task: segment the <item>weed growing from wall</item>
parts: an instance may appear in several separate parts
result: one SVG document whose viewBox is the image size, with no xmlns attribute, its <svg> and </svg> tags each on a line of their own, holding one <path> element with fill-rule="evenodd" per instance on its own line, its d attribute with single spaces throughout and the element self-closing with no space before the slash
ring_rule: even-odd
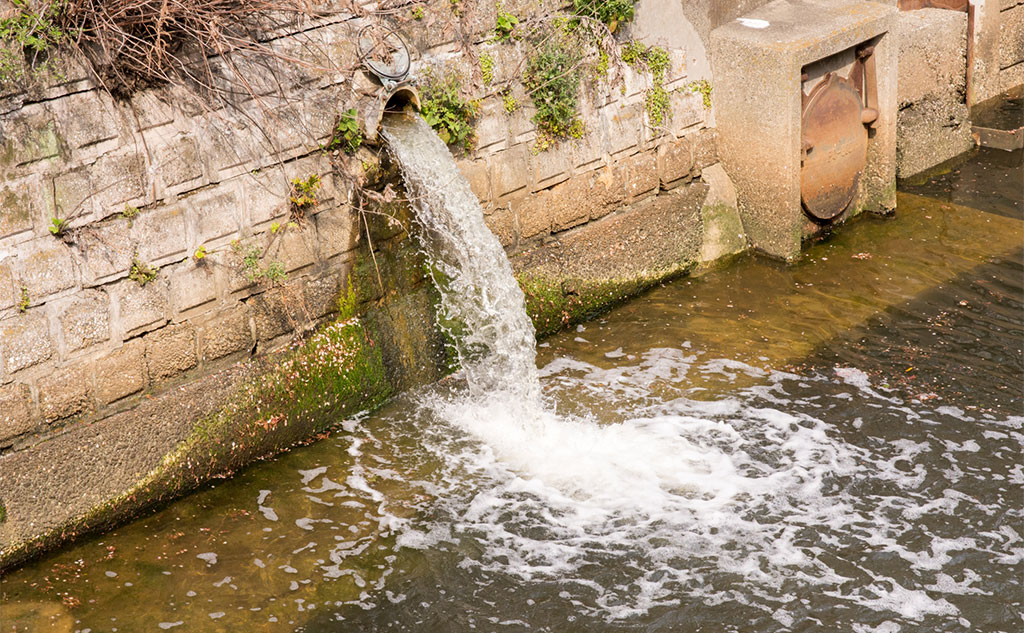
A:
<svg viewBox="0 0 1024 633">
<path fill-rule="evenodd" d="M 244 276 L 251 282 L 263 285 L 273 286 L 286 280 L 287 276 L 284 266 L 281 262 L 273 261 L 263 264 L 263 253 L 259 247 L 253 244 L 243 245 L 240 241 L 236 240 L 231 243 L 231 250 L 240 261 L 241 269 Z"/>
<path fill-rule="evenodd" d="M 331 140 L 324 149 L 329 150 L 341 150 L 348 154 L 352 154 L 361 146 L 364 139 L 358 124 L 357 111 L 355 108 L 350 108 L 341 114 L 334 128 Z"/>
<path fill-rule="evenodd" d="M 610 31 L 615 32 L 618 24 L 630 21 L 634 15 L 634 0 L 573 0 L 573 12 L 577 15 L 598 20 L 608 25 Z"/>
<path fill-rule="evenodd" d="M 703 79 L 687 83 L 686 86 L 692 93 L 700 94 L 702 97 L 702 101 L 705 109 L 710 109 L 712 105 L 711 96 L 712 87 L 709 81 L 704 79 Z"/>
<path fill-rule="evenodd" d="M 139 284 L 140 286 L 144 286 L 155 279 L 159 271 L 159 267 L 153 266 L 134 257 L 128 277 Z"/>
<path fill-rule="evenodd" d="M 19 312 L 24 313 L 27 311 L 30 305 L 30 299 L 27 287 L 23 285 L 20 288 L 20 297 L 17 305 Z"/>
<path fill-rule="evenodd" d="M 668 94 L 664 87 L 665 76 L 670 64 L 670 59 L 666 50 L 656 46 L 647 47 L 635 41 L 628 43 L 622 50 L 622 60 L 635 68 L 651 72 L 652 85 L 645 94 L 645 107 L 651 127 L 658 127 L 667 123 L 670 113 L 670 106 Z"/>
<path fill-rule="evenodd" d="M 426 82 L 422 89 L 421 104 L 421 115 L 427 123 L 432 126 L 446 144 L 460 146 L 467 150 L 471 149 L 475 139 L 473 121 L 479 113 L 480 106 L 479 101 L 464 99 L 461 94 L 462 83 L 458 75 L 451 72 L 439 77 L 436 71 L 428 70 L 425 74 Z"/>
<path fill-rule="evenodd" d="M 51 234 L 52 235 L 59 238 L 63 237 L 67 228 L 67 220 L 57 217 L 52 217 L 48 229 Z"/>
<path fill-rule="evenodd" d="M 291 216 L 294 220 L 304 218 L 306 210 L 316 206 L 318 202 L 318 194 L 322 184 L 319 174 L 313 174 L 305 179 L 297 178 L 291 179 L 291 193 L 289 199 L 292 205 Z"/>
<path fill-rule="evenodd" d="M 498 42 L 504 42 L 509 41 L 515 37 L 514 32 L 519 23 L 519 19 L 513 14 L 503 11 L 499 5 L 494 32 L 493 41 Z"/>
<path fill-rule="evenodd" d="M 539 134 L 535 150 L 542 151 L 553 145 L 559 139 L 582 137 L 584 129 L 578 111 L 578 91 L 580 80 L 580 66 L 581 56 L 578 47 L 567 45 L 566 38 L 551 38 L 528 59 L 524 83 L 537 110 L 532 120 L 537 124 Z"/>
<path fill-rule="evenodd" d="M 47 2 L 37 9 L 29 5 L 28 0 L 9 0 L 15 11 L 13 15 L 0 21 L 0 83 L 11 83 L 33 78 L 55 75 L 56 71 L 50 63 L 50 55 L 57 47 L 71 39 L 70 35 L 60 26 L 60 19 L 66 3 L 62 0 Z"/>
<path fill-rule="evenodd" d="M 494 80 L 494 59 L 488 52 L 482 52 L 479 57 L 480 68 L 484 85 L 488 85 Z"/>
</svg>

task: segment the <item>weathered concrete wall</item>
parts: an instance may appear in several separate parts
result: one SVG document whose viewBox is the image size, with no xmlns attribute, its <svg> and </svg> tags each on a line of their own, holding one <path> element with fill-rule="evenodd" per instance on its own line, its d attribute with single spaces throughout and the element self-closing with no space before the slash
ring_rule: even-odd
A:
<svg viewBox="0 0 1024 633">
<path fill-rule="evenodd" d="M 1007 89 L 1024 84 L 1024 3 L 1019 0 L 974 0 L 975 14 L 970 106 L 994 97 Z"/>
<path fill-rule="evenodd" d="M 287 444 L 266 428 L 276 415 L 258 421 L 231 403 L 288 354 L 293 337 L 334 319 L 346 281 L 353 278 L 372 346 L 378 347 L 389 370 L 387 386 L 364 389 L 368 404 L 391 387 L 436 379 L 447 359 L 433 330 L 433 297 L 409 234 L 408 204 L 384 210 L 402 220 L 396 223 L 354 210 L 349 184 L 377 173 L 375 153 L 364 150 L 351 159 L 320 151 L 340 113 L 364 99 L 370 83 L 355 69 L 355 36 L 366 20 L 343 15 L 266 34 L 266 45 L 299 62 L 274 69 L 242 56 L 235 61 L 260 98 L 237 97 L 215 111 L 182 89 L 151 89 L 136 94 L 129 103 L 115 102 L 71 65 L 67 80 L 25 91 L 9 87 L 0 97 L 0 449 L 0 501 L 8 510 L 0 528 L 0 565 L 194 486 L 206 477 Z M 467 94 L 483 98 L 475 148 L 459 161 L 531 296 L 557 294 L 557 312 L 530 305 L 539 330 L 549 332 L 665 278 L 746 248 L 724 173 L 720 168 L 703 95 L 691 89 L 685 48 L 669 46 L 672 62 L 664 80 L 672 114 L 664 126 L 652 128 L 643 103 L 651 77 L 626 67 L 620 82 L 593 82 L 580 94 L 585 135 L 546 152 L 537 151 L 532 107 L 519 82 L 513 94 L 524 107 L 507 115 L 500 96 L 481 81 L 479 54 L 493 54 L 497 78 L 518 77 L 529 48 L 523 43 L 489 44 L 496 7 L 465 2 L 456 16 L 447 0 L 428 4 L 426 20 L 406 19 L 399 25 L 420 51 L 412 71 L 444 66 L 462 76 Z M 219 457 L 199 472 L 192 467 L 213 412 L 221 428 L 252 436 L 242 456 Z M 290 179 L 322 178 L 317 204 L 295 218 Z M 292 442 L 324 429 L 325 417 L 298 415 L 285 437 Z M 525 2 L 503 8 L 525 18 L 555 7 Z M 67 222 L 61 236 L 50 234 L 54 217 Z M 252 280 L 278 269 L 275 284 Z M 260 258 L 244 259 L 249 246 L 259 247 Z M 49 468 L 74 456 L 73 467 Z M 355 391 L 344 406 L 358 404 Z"/>
<path fill-rule="evenodd" d="M 897 174 L 901 179 L 913 176 L 967 151 L 973 146 L 968 109 L 966 103 L 967 13 L 936 9 L 899 12 L 897 23 L 899 46 L 898 91 Z"/>
</svg>

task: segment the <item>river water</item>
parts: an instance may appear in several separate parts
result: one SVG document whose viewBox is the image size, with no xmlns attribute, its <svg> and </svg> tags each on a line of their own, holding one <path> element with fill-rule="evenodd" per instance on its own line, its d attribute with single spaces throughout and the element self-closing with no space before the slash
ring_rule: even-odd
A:
<svg viewBox="0 0 1024 633">
<path fill-rule="evenodd" d="M 1024 182 L 1020 154 L 979 153 L 955 170 L 900 196 L 895 219 L 862 218 L 806 250 L 802 262 L 791 267 L 748 257 L 718 271 L 664 285 L 582 326 L 548 339 L 536 349 L 535 373 L 520 362 L 535 351 L 521 342 L 523 324 L 498 317 L 522 302 L 501 279 L 474 278 L 479 295 L 467 305 L 449 305 L 456 317 L 481 308 L 475 337 L 460 351 L 469 370 L 458 378 L 399 397 L 371 416 L 346 421 L 333 437 L 256 466 L 108 534 L 84 541 L 11 573 L 3 581 L 2 631 L 675 631 L 1016 632 L 1024 628 L 1024 403 L 1021 398 L 1024 369 L 1024 192 L 1003 181 Z M 441 241 L 434 264 L 449 284 L 461 250 L 444 247 L 446 235 L 473 243 L 476 258 L 494 253 L 474 228 L 461 237 L 441 217 L 424 229 Z M 497 346 L 505 355 L 496 361 L 484 352 Z M 986 173 L 1002 184 L 985 189 Z M 986 195 L 959 195 L 970 186 Z"/>
</svg>

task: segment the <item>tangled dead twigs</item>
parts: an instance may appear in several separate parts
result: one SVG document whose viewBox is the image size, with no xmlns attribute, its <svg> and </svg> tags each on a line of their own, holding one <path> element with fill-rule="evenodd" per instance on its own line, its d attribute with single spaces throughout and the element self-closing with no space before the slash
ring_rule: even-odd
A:
<svg viewBox="0 0 1024 633">
<path fill-rule="evenodd" d="M 312 13 L 309 5 L 302 0 L 45 0 L 59 5 L 59 18 L 64 31 L 72 35 L 75 44 L 90 62 L 101 82 L 115 95 L 126 96 L 142 86 L 157 83 L 189 83 L 208 92 L 216 91 L 216 72 L 210 61 L 215 55 L 227 60 L 230 52 L 247 51 L 276 56 L 274 51 L 260 42 L 259 33 Z"/>
</svg>

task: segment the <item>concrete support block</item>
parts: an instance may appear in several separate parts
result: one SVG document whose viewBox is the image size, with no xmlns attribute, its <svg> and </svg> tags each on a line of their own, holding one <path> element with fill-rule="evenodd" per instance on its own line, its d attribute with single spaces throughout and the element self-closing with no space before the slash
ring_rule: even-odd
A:
<svg viewBox="0 0 1024 633">
<path fill-rule="evenodd" d="M 94 90 L 68 95 L 51 101 L 49 107 L 60 127 L 61 133 L 67 145 L 75 150 L 104 141 L 117 138 L 121 132 L 121 119 L 117 107 L 108 94 L 100 90 Z"/>
<path fill-rule="evenodd" d="M 33 226 L 33 219 L 41 216 L 39 200 L 42 199 L 43 180 L 40 175 L 36 174 L 25 178 L 5 181 L 0 190 L 0 239 L 15 234 L 31 230 Z"/>
<path fill-rule="evenodd" d="M 899 42 L 898 101 L 900 109 L 898 117 L 897 175 L 906 178 L 926 170 L 970 149 L 973 145 L 966 99 L 966 69 L 967 13 L 933 9 L 900 12 L 897 22 Z"/>
<path fill-rule="evenodd" d="M 525 144 L 521 144 L 493 157 L 488 161 L 491 173 L 492 194 L 496 197 L 502 197 L 526 187 L 530 181 L 530 175 L 528 167 L 528 150 Z"/>
<path fill-rule="evenodd" d="M 73 254 L 70 248 L 59 239 L 48 235 L 24 244 L 19 248 L 19 278 L 26 287 L 33 305 L 43 301 L 46 297 L 76 286 L 77 280 Z"/>
<path fill-rule="evenodd" d="M 124 280 L 112 287 L 117 297 L 121 332 L 125 338 L 159 327 L 166 322 L 169 309 L 167 281 L 159 277 L 143 286 L 133 280 Z"/>
<path fill-rule="evenodd" d="M 83 285 L 91 286 L 103 283 L 112 277 L 127 274 L 131 266 L 134 252 L 131 235 L 131 222 L 125 218 L 115 218 L 90 226 L 90 230 L 82 232 L 77 238 Z"/>
<path fill-rule="evenodd" d="M 40 412 L 46 422 L 51 423 L 85 413 L 93 409 L 93 390 L 90 365 L 77 364 L 59 369 L 40 379 L 38 384 Z"/>
<path fill-rule="evenodd" d="M 734 185 L 722 166 L 718 163 L 702 169 L 701 180 L 708 184 L 708 191 L 701 208 L 701 219 L 703 231 L 700 258 L 701 263 L 710 263 L 723 257 L 741 252 L 746 248 L 746 239 L 737 207 L 737 197 Z"/>
<path fill-rule="evenodd" d="M 1019 5 L 1009 8 L 1000 12 L 999 63 L 1001 69 L 1006 69 L 1024 61 L 1024 5 Z"/>
<path fill-rule="evenodd" d="M 145 342 L 141 339 L 133 339 L 95 362 L 96 397 L 101 405 L 106 405 L 142 391 L 146 385 Z"/>
<path fill-rule="evenodd" d="M 851 209 L 891 209 L 895 204 L 896 48 L 894 31 L 896 7 L 854 0 L 809 0 L 802 2 L 775 0 L 744 17 L 768 23 L 765 28 L 753 28 L 738 19 L 716 28 L 711 34 L 714 93 L 719 140 L 718 148 L 724 166 L 735 183 L 745 230 L 754 247 L 771 256 L 790 261 L 799 257 L 804 219 L 801 203 L 801 75 L 804 66 L 877 38 L 874 54 L 877 70 L 876 88 L 880 113 L 868 145 L 868 161 L 860 180 L 860 192 Z"/>
<path fill-rule="evenodd" d="M 209 263 L 196 263 L 189 259 L 169 271 L 171 307 L 175 313 L 180 313 L 214 301 L 217 297 L 218 288 L 217 277 L 214 270 L 214 266 Z"/>
<path fill-rule="evenodd" d="M 198 327 L 200 337 L 201 355 L 204 362 L 218 359 L 233 353 L 240 352 L 251 348 L 253 341 L 250 323 L 251 319 L 248 306 L 240 303 L 233 307 L 220 311 L 215 315 L 201 323 Z"/>
<path fill-rule="evenodd" d="M 17 383 L 0 387 L 0 446 L 8 444 L 16 437 L 34 430 L 37 426 L 33 413 L 34 404 L 29 386 L 21 383 Z"/>
<path fill-rule="evenodd" d="M 168 326 L 145 336 L 145 359 L 147 375 L 154 383 L 171 378 L 196 366 L 198 360 L 196 350 L 196 334 L 194 328 L 189 324 L 181 324 Z"/>
<path fill-rule="evenodd" d="M 110 339 L 110 301 L 106 292 L 91 290 L 85 290 L 67 303 L 58 314 L 58 320 L 63 338 L 65 353 L 71 353 Z"/>
<path fill-rule="evenodd" d="M 20 314 L 0 321 L 0 358 L 3 362 L 6 374 L 11 374 L 46 361 L 54 355 L 55 348 L 50 336 L 48 318 L 39 310 L 31 310 L 25 314 Z"/>
<path fill-rule="evenodd" d="M 183 205 L 173 205 L 143 211 L 133 220 L 130 232 L 137 251 L 137 258 L 147 264 L 161 264 L 182 259 L 186 254 L 189 243 L 186 227 L 186 213 Z"/>
</svg>

